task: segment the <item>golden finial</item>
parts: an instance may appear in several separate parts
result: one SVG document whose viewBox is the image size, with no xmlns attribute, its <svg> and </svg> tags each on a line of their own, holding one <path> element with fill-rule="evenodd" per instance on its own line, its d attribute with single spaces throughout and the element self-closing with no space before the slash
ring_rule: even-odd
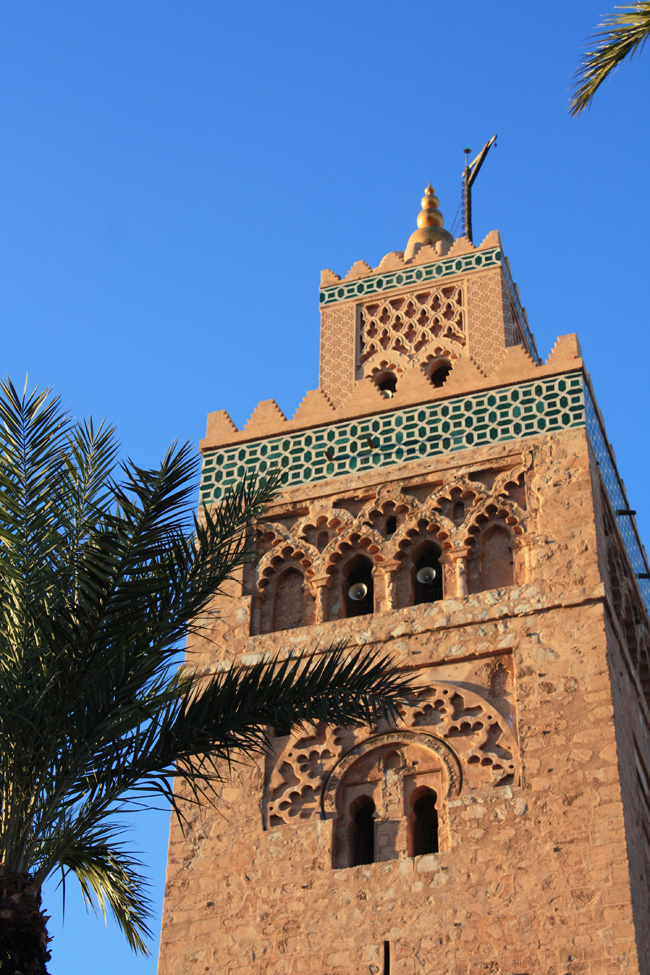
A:
<svg viewBox="0 0 650 975">
<path fill-rule="evenodd" d="M 403 257 L 406 261 L 412 257 L 417 243 L 428 244 L 433 244 L 439 241 L 445 241 L 453 244 L 453 237 L 443 226 L 443 216 L 438 207 L 439 201 L 431 184 L 426 187 L 421 203 L 422 208 L 417 219 L 418 229 L 410 237 Z"/>
</svg>

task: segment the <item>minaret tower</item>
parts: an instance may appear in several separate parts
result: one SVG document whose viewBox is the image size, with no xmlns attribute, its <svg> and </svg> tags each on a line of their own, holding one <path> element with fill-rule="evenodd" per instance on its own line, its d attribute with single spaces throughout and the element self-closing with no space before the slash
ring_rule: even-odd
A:
<svg viewBox="0 0 650 975">
<path fill-rule="evenodd" d="M 160 975 L 525 975 L 646 975 L 650 970 L 650 760 L 649 569 L 574 335 L 561 336 L 545 362 L 540 359 L 496 230 L 476 246 L 447 232 L 431 185 L 406 251 L 388 253 L 376 269 L 359 260 L 343 278 L 329 270 L 321 273 L 321 381 L 288 419 L 273 400 L 260 402 L 241 431 L 224 411 L 210 414 L 203 452 L 202 503 L 218 504 L 228 486 L 252 471 L 284 470 L 283 490 L 259 526 L 259 557 L 218 601 L 222 619 L 206 641 L 192 645 L 192 663 L 211 669 L 304 651 L 320 655 L 335 640 L 386 647 L 414 677 L 416 689 L 398 724 L 361 729 L 317 727 L 286 735 L 279 728 L 268 757 L 237 768 L 219 791 L 216 809 L 188 807 L 185 832 L 172 823 L 160 966 Z"/>
</svg>

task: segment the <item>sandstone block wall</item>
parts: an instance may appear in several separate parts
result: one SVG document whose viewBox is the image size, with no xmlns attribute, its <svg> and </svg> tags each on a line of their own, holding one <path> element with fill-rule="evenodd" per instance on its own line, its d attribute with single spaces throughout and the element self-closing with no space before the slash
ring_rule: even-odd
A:
<svg viewBox="0 0 650 975">
<path fill-rule="evenodd" d="M 188 650 L 191 664 L 207 670 L 304 648 L 318 653 L 337 637 L 387 648 L 416 679 L 418 690 L 397 727 L 356 731 L 315 729 L 275 740 L 269 754 L 236 767 L 219 789 L 215 809 L 188 807 L 185 832 L 172 822 L 159 975 L 199 972 L 223 975 L 386 975 L 423 975 L 647 973 L 647 818 L 641 786 L 650 764 L 647 714 L 636 646 L 645 638 L 644 615 L 634 625 L 634 644 L 620 616 L 626 598 L 608 577 L 612 546 L 621 547 L 613 521 L 605 532 L 608 514 L 584 429 L 528 439 L 525 446 L 501 444 L 392 468 L 378 481 L 375 473 L 290 490 L 275 502 L 260 532 L 261 559 L 215 604 L 224 618 Z M 348 867 L 349 798 L 366 778 L 377 801 L 377 863 Z M 409 856 L 407 795 L 419 776 L 436 785 L 440 852 Z M 345 620 L 332 593 L 358 551 L 374 560 L 375 613 Z M 441 601 L 408 606 L 408 561 L 421 536 L 439 546 L 445 587 Z M 507 530 L 513 565 L 512 585 L 490 588 L 483 539 L 497 526 Z M 302 572 L 303 587 L 279 586 L 288 571 Z M 395 518 L 396 528 L 386 537 L 388 518 Z M 405 759 L 397 768 L 391 748 Z M 427 741 L 427 759 L 416 750 Z"/>
</svg>

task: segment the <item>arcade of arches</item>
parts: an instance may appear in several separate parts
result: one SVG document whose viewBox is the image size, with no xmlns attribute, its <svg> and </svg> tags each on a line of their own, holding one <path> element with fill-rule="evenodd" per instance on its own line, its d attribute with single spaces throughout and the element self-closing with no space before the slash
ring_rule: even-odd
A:
<svg viewBox="0 0 650 975">
<path fill-rule="evenodd" d="M 260 556 L 257 563 L 246 568 L 243 591 L 251 594 L 251 635 L 435 602 L 525 582 L 525 533 L 527 525 L 527 506 L 522 467 L 500 470 L 477 471 L 459 483 L 432 487 L 424 498 L 421 485 L 417 494 L 409 495 L 407 488 L 384 488 L 368 503 L 353 496 L 341 498 L 327 509 L 314 510 L 299 518 L 279 514 L 259 528 Z"/>
</svg>

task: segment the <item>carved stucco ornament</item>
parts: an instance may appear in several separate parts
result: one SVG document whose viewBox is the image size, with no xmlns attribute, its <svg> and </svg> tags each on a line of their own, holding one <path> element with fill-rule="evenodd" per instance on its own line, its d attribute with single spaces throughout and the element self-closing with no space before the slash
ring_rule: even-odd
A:
<svg viewBox="0 0 650 975">
<path fill-rule="evenodd" d="M 336 792 L 340 783 L 351 766 L 361 757 L 384 746 L 392 744 L 399 746 L 411 744 L 431 750 L 441 759 L 447 772 L 448 782 L 447 797 L 459 796 L 462 785 L 462 768 L 459 758 L 446 741 L 430 734 L 403 730 L 397 730 L 380 735 L 376 735 L 362 741 L 343 757 L 331 771 L 323 786 L 321 804 L 321 815 L 325 820 L 336 813 Z"/>
</svg>

